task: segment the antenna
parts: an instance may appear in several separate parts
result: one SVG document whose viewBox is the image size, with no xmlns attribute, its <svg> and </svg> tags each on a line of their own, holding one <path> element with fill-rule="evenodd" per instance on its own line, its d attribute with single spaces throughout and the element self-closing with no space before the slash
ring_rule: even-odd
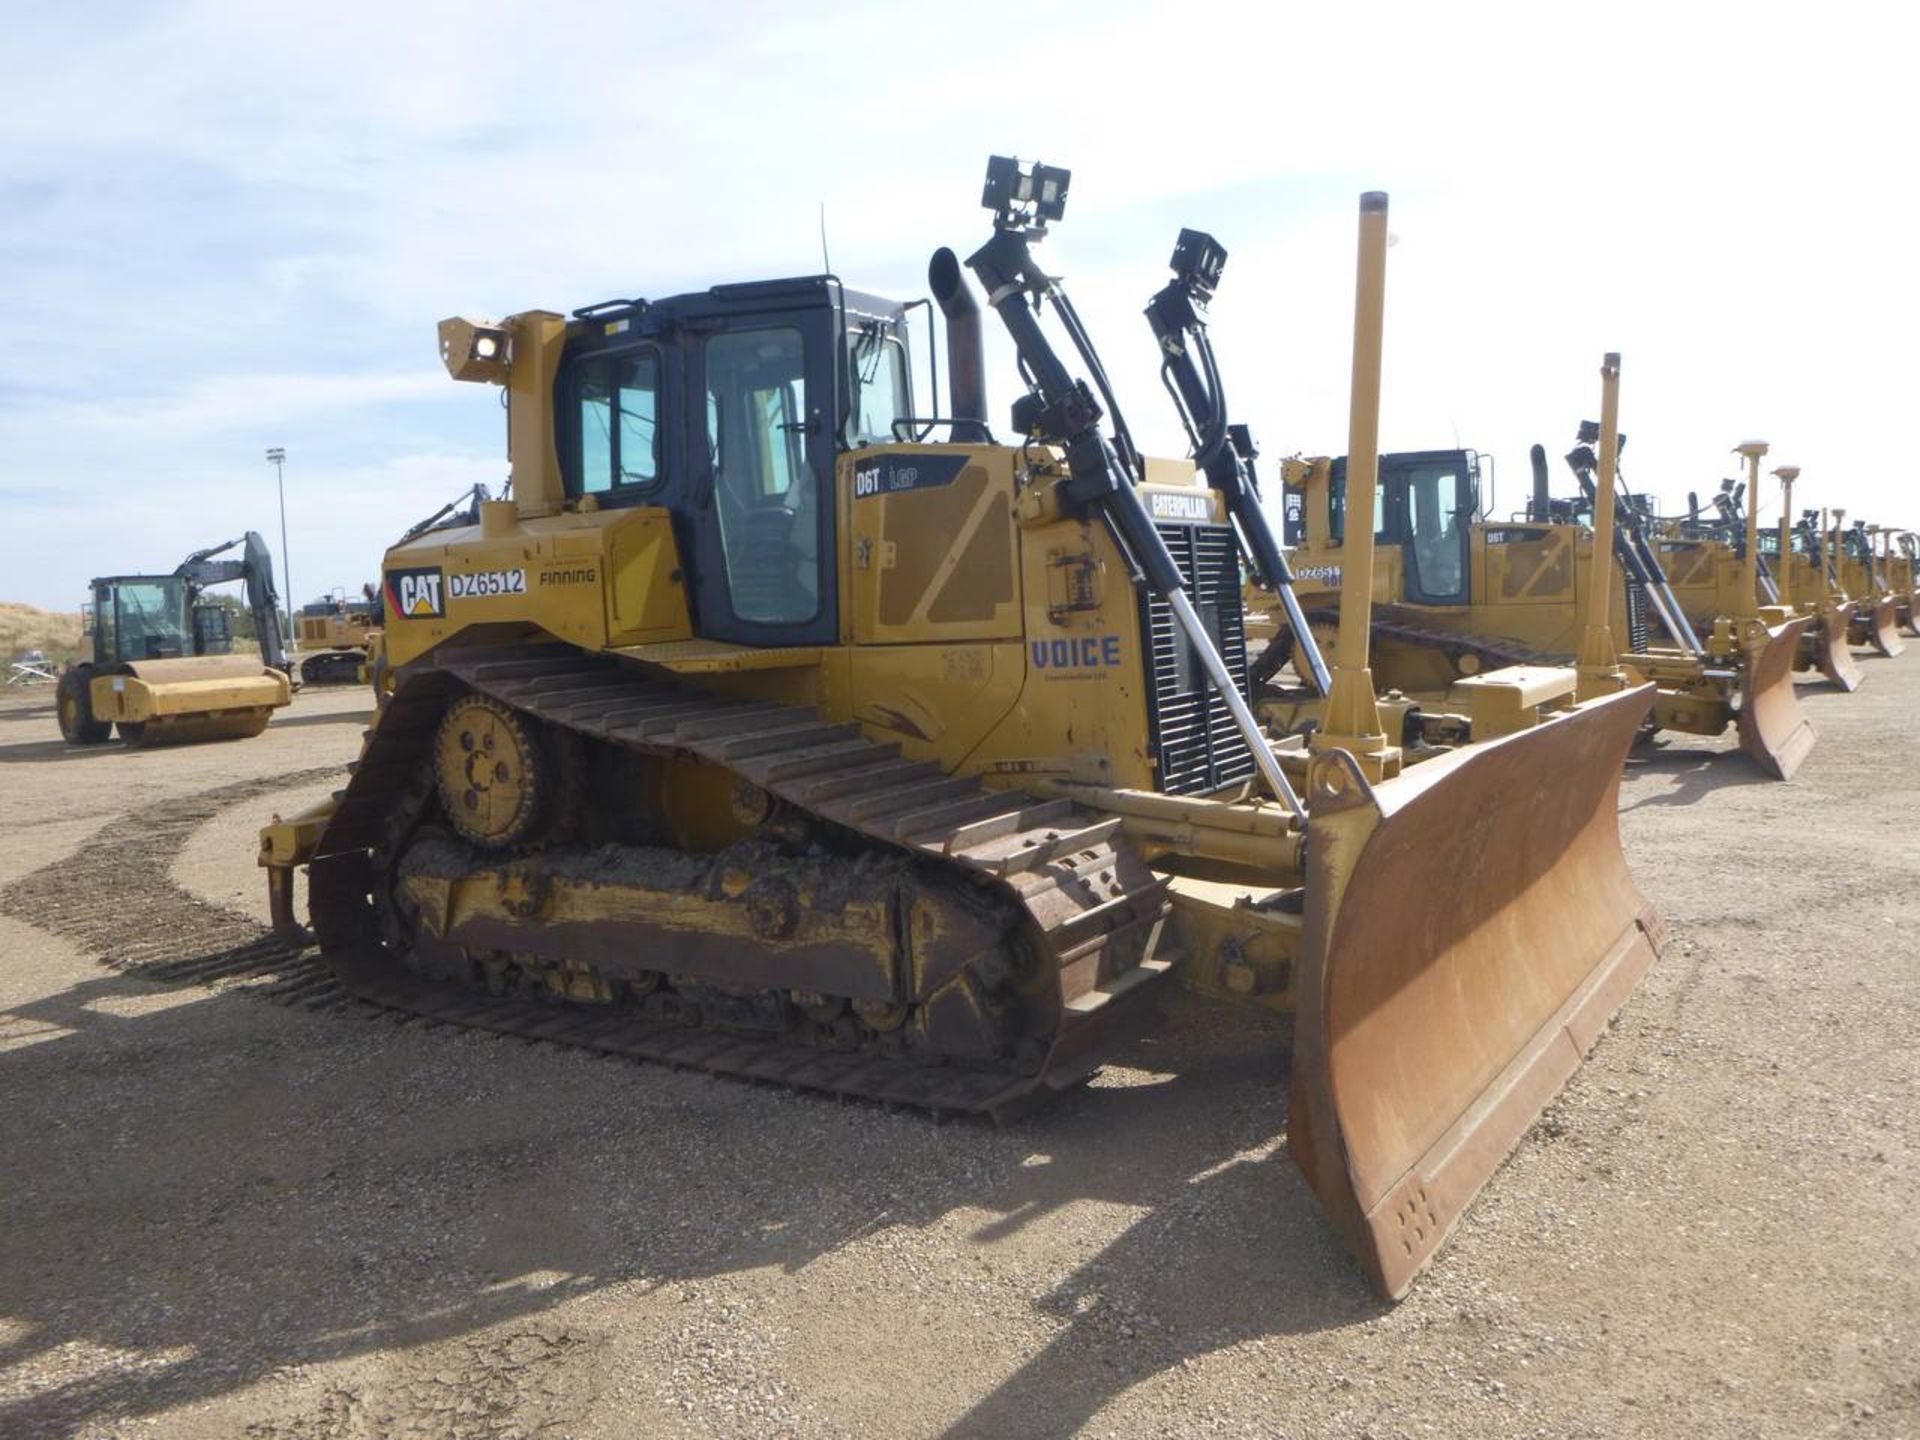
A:
<svg viewBox="0 0 1920 1440">
<path fill-rule="evenodd" d="M 832 270 L 828 250 L 825 203 L 823 199 L 819 203 L 819 226 L 822 254 L 823 272 L 831 274 Z"/>
</svg>

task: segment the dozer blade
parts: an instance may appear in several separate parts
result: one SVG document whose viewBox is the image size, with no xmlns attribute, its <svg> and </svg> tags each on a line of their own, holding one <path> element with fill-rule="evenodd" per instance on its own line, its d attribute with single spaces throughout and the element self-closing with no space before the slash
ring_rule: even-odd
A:
<svg viewBox="0 0 1920 1440">
<path fill-rule="evenodd" d="M 1754 621 L 1755 638 L 1747 644 L 1745 685 L 1735 723 L 1742 750 L 1762 769 L 1780 780 L 1789 780 L 1815 744 L 1816 733 L 1799 706 L 1792 668 L 1804 634 L 1813 621 L 1811 617 L 1792 620 L 1777 627 L 1763 627 Z"/>
<path fill-rule="evenodd" d="M 1873 605 L 1869 626 L 1869 641 L 1873 649 L 1882 656 L 1893 658 L 1903 653 L 1905 646 L 1897 631 L 1897 602 L 1890 596 Z"/>
<path fill-rule="evenodd" d="M 1864 678 L 1848 642 L 1849 617 L 1844 610 L 1829 608 L 1821 613 L 1814 622 L 1815 664 L 1828 680 L 1843 691 L 1850 693 L 1858 689 Z"/>
<path fill-rule="evenodd" d="M 1371 790 L 1345 752 L 1329 752 L 1317 762 L 1311 783 L 1306 931 L 1289 1098 L 1289 1148 L 1375 1289 L 1389 1299 L 1401 1298 L 1502 1160 L 1573 1071 L 1658 953 L 1660 924 L 1629 875 L 1618 837 L 1617 796 L 1623 762 L 1654 697 L 1649 685 L 1583 704 L 1559 719 L 1429 761 Z"/>
</svg>

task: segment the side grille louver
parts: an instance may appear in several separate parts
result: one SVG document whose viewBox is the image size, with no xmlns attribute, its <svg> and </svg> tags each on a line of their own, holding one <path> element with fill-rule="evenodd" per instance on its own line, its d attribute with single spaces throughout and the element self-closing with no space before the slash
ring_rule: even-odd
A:
<svg viewBox="0 0 1920 1440">
<path fill-rule="evenodd" d="M 1165 601 L 1143 591 L 1142 630 L 1148 649 L 1148 715 L 1159 790 L 1169 794 L 1204 794 L 1244 780 L 1255 773 L 1255 763 L 1225 704 L 1208 683 L 1204 670 L 1190 654 Z M 1238 560 L 1232 528 L 1222 525 L 1161 524 L 1157 527 L 1186 580 L 1193 604 L 1214 631 L 1216 644 L 1242 695 L 1248 695 L 1246 641 Z"/>
<path fill-rule="evenodd" d="M 1628 640 L 1630 652 L 1643 654 L 1651 644 L 1650 603 L 1645 588 L 1640 582 L 1629 578 L 1626 587 Z"/>
</svg>

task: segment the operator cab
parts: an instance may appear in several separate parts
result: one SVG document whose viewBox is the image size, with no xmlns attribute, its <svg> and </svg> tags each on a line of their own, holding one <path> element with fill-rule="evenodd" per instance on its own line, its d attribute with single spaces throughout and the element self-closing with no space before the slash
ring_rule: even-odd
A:
<svg viewBox="0 0 1920 1440">
<path fill-rule="evenodd" d="M 656 301 L 616 301 L 575 311 L 555 384 L 556 443 L 568 500 L 595 507 L 659 506 L 671 511 L 701 635 L 752 645 L 834 644 L 840 628 L 835 570 L 836 457 L 857 447 L 916 437 L 904 305 L 847 289 L 831 275 L 719 287 Z"/>
<path fill-rule="evenodd" d="M 1473 524 L 1479 513 L 1479 455 L 1474 451 L 1453 450 L 1381 454 L 1375 496 L 1376 546 L 1399 545 L 1404 551 L 1406 599 L 1416 605 L 1468 605 Z M 1333 459 L 1329 487 L 1329 541 L 1336 546 L 1344 544 L 1347 458 Z"/>
<path fill-rule="evenodd" d="M 197 653 L 186 580 L 177 576 L 124 576 L 94 579 L 87 616 L 94 643 L 94 664 L 104 667 L 130 662 L 178 658 Z"/>
</svg>

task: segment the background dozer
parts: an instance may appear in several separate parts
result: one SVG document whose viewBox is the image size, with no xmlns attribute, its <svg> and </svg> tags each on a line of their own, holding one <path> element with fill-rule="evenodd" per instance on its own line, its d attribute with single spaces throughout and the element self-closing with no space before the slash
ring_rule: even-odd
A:
<svg viewBox="0 0 1920 1440">
<path fill-rule="evenodd" d="M 265 730 L 273 710 L 290 702 L 291 688 L 269 553 L 256 533 L 193 553 L 169 575 L 112 576 L 92 580 L 84 619 L 92 654 L 62 672 L 56 706 L 62 736 L 73 745 L 104 743 L 117 727 L 120 739 L 135 747 L 253 736 Z M 242 581 L 260 649 L 258 657 L 235 653 L 228 611 L 202 600 L 210 586 Z M 239 557 L 218 558 L 239 545 Z"/>
<path fill-rule="evenodd" d="M 334 592 L 320 600 L 302 606 L 294 618 L 297 647 L 301 655 L 300 677 L 303 684 L 357 683 L 362 680 L 379 632 L 378 608 L 371 585 L 365 598 L 349 599 L 343 590 Z"/>
<path fill-rule="evenodd" d="M 276 921 L 293 934 L 293 868 L 307 866 L 312 934 L 347 983 L 376 1002 L 445 1019 L 800 1087 L 941 1111 L 1008 1115 L 1084 1078 L 1166 977 L 1296 1014 L 1288 1144 L 1375 1287 L 1400 1295 L 1655 956 L 1659 928 L 1623 864 L 1615 813 L 1619 766 L 1650 697 L 1633 689 L 1398 778 L 1367 680 L 1364 614 L 1330 679 L 1343 729 L 1277 755 L 1248 710 L 1236 542 L 1223 505 L 1186 463 L 1139 456 L 1074 307 L 1032 253 L 1065 204 L 1068 172 L 996 159 L 988 170 L 992 238 L 967 261 L 1015 343 L 1029 390 L 1014 408 L 1014 443 L 995 442 L 985 417 L 979 307 L 953 252 L 935 254 L 929 284 L 947 319 L 951 415 L 916 413 L 904 307 L 821 276 L 440 326 L 450 373 L 507 388 L 513 499 L 481 503 L 476 525 L 426 532 L 389 550 L 382 566 L 392 687 L 345 791 L 260 837 Z M 1386 233 L 1385 196 L 1363 198 L 1352 450 L 1374 450 Z M 1041 324 L 1051 309 L 1092 381 L 1074 377 Z"/>
<path fill-rule="evenodd" d="M 1920 549 L 1913 531 L 1892 531 L 1891 535 L 1892 547 L 1888 560 L 1889 577 L 1896 599 L 1897 618 L 1910 635 L 1920 635 L 1920 617 L 1916 613 L 1916 599 L 1920 599 L 1920 564 L 1916 564 Z"/>
<path fill-rule="evenodd" d="M 1782 526 L 1792 558 L 1781 565 L 1782 541 L 1770 532 L 1758 532 L 1758 582 L 1761 605 L 1774 620 L 1796 615 L 1808 621 L 1794 665 L 1795 670 L 1819 669 L 1835 686 L 1851 693 L 1864 679 L 1848 641 L 1854 605 L 1837 587 L 1827 542 L 1809 519 L 1799 526 L 1790 525 L 1793 484 L 1800 467 L 1783 465 L 1772 472 L 1782 485 Z M 1746 564 L 1748 481 L 1724 480 L 1708 514 L 1691 502 L 1687 519 L 1669 519 L 1651 545 L 1680 612 L 1692 624 L 1703 625 L 1743 604 L 1755 581 Z"/>
<path fill-rule="evenodd" d="M 1208 335 L 1209 307 L 1224 271 L 1227 252 L 1209 233 L 1184 228 L 1168 263 L 1175 276 L 1150 300 L 1145 313 L 1160 352 L 1162 380 L 1189 437 L 1196 469 L 1220 500 L 1232 524 L 1246 575 L 1246 626 L 1250 645 L 1265 644 L 1250 670 L 1262 693 L 1262 719 L 1281 718 L 1282 743 L 1289 744 L 1326 724 L 1333 694 L 1331 673 L 1317 635 L 1304 610 L 1294 574 L 1263 507 L 1255 466 L 1259 451 L 1247 426 L 1230 421 L 1220 365 Z M 1401 764 L 1436 758 L 1476 739 L 1484 740 L 1537 724 L 1541 716 L 1572 704 L 1579 677 L 1565 666 L 1511 665 L 1477 673 L 1461 711 L 1412 704 L 1400 693 L 1377 701 L 1375 708 L 1387 714 Z M 1284 696 L 1274 695 L 1274 671 L 1290 655 L 1296 681 Z M 1271 643 L 1282 630 L 1290 637 L 1284 645 Z"/>
<path fill-rule="evenodd" d="M 1875 539 L 1883 533 L 1881 528 L 1858 520 L 1840 536 L 1839 563 L 1841 588 L 1857 599 L 1848 636 L 1849 644 L 1870 648 L 1883 657 L 1894 658 L 1905 649 L 1898 633 L 1898 598 L 1890 582 L 1885 556 L 1877 552 Z"/>
<path fill-rule="evenodd" d="M 1758 533 L 1758 577 L 1763 600 L 1763 614 L 1771 620 L 1799 617 L 1807 622 L 1793 666 L 1796 671 L 1820 670 L 1836 687 L 1851 692 L 1863 677 L 1849 645 L 1850 609 L 1832 596 L 1827 582 L 1828 566 L 1814 522 L 1818 512 L 1805 512 L 1797 523 L 1792 517 L 1792 493 L 1799 466 L 1780 466 L 1772 472 L 1782 486 L 1782 515 L 1778 530 Z M 1730 544 L 1716 537 L 1710 542 L 1717 566 L 1725 560 L 1727 568 L 1738 574 L 1743 537 Z M 1730 505 L 1737 525 L 1739 509 L 1736 501 Z"/>
<path fill-rule="evenodd" d="M 1644 531 L 1648 506 L 1617 482 L 1599 483 L 1593 443 L 1603 427 L 1589 422 L 1567 459 L 1583 490 L 1572 502 L 1552 499 L 1543 447 L 1533 447 L 1534 491 L 1526 516 L 1500 522 L 1482 514 L 1479 456 L 1463 450 L 1413 452 L 1382 457 L 1375 542 L 1384 546 L 1373 621 L 1376 677 L 1414 724 L 1428 711 L 1464 703 L 1484 710 L 1497 695 L 1485 683 L 1498 667 L 1556 667 L 1575 662 L 1596 675 L 1615 661 L 1583 650 L 1595 625 L 1606 628 L 1617 661 L 1658 686 L 1651 718 L 1655 728 L 1713 736 L 1734 728 L 1744 753 L 1775 778 L 1788 779 L 1812 747 L 1814 736 L 1795 699 L 1791 668 L 1806 622 L 1760 614 L 1752 573 L 1731 588 L 1730 608 L 1696 627 L 1677 602 Z M 1295 462 L 1288 477 L 1300 595 L 1312 623 L 1328 626 L 1341 610 L 1338 593 L 1352 534 L 1346 461 Z M 1316 706 L 1282 696 L 1263 708 L 1283 727 L 1296 727 Z M 1300 670 L 1298 629 L 1291 623 L 1276 627 L 1272 660 L 1289 653 Z M 1605 616 L 1594 616 L 1596 556 L 1605 563 Z"/>
</svg>

